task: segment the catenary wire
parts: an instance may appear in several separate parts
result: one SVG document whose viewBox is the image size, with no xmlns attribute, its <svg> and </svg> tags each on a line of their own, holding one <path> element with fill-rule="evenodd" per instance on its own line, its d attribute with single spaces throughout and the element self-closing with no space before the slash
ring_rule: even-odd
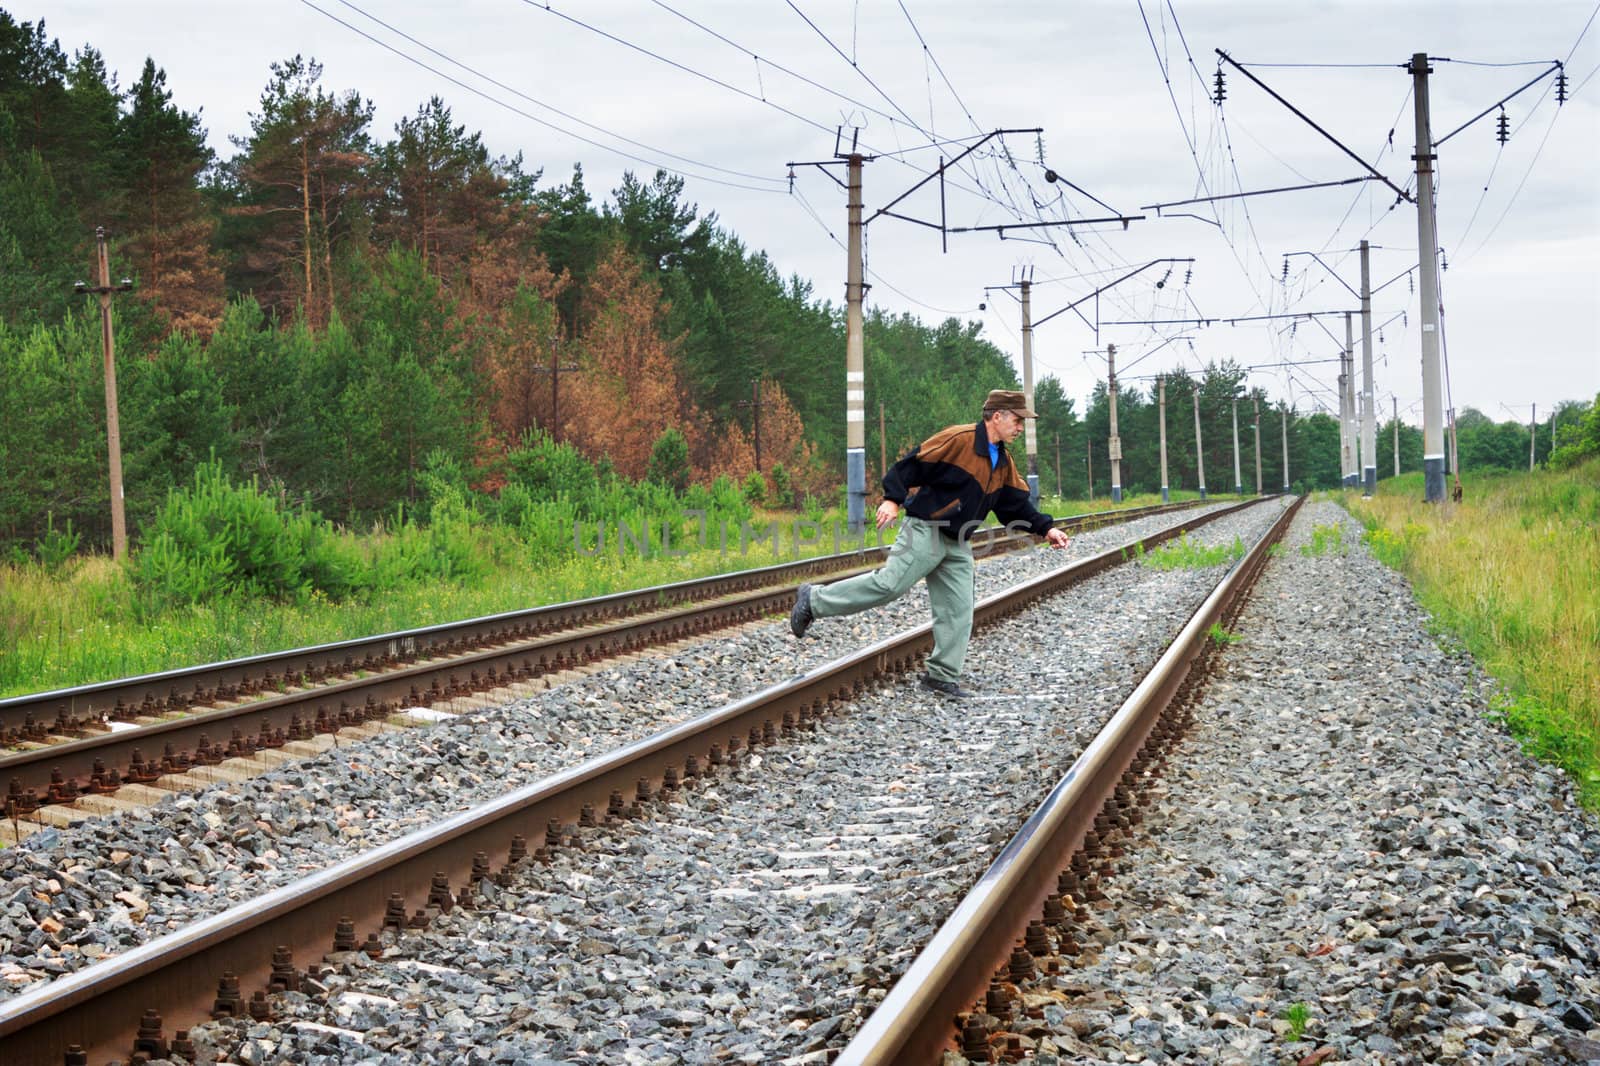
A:
<svg viewBox="0 0 1600 1066">
<path fill-rule="evenodd" d="M 562 127 L 481 90 L 383 41 L 308 0 L 299 0 L 302 4 L 397 56 L 447 81 L 468 92 L 524 118 L 599 149 L 642 164 L 712 183 L 759 193 L 782 194 L 780 188 L 764 188 L 695 173 L 680 167 L 665 166 L 661 163 L 597 141 Z"/>
<path fill-rule="evenodd" d="M 433 47 L 365 10 L 350 0 L 337 0 L 344 6 L 418 47 L 492 85 L 545 110 L 600 133 L 653 154 L 664 156 L 700 167 L 744 178 L 781 184 L 783 179 L 724 167 L 673 152 L 638 141 L 588 121 L 527 94 Z"/>
</svg>

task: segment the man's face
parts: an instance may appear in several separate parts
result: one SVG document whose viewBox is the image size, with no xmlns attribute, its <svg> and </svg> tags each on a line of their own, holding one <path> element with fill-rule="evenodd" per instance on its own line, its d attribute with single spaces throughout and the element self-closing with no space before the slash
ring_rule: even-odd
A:
<svg viewBox="0 0 1600 1066">
<path fill-rule="evenodd" d="M 1008 444 L 1012 442 L 1023 430 L 1025 419 L 1013 411 L 1003 410 L 994 414 L 989 423 L 989 436 L 995 441 Z"/>
</svg>

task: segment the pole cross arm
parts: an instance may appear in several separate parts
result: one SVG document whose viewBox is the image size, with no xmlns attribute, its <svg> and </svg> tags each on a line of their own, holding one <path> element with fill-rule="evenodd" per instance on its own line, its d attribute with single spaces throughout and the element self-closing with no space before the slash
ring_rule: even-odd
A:
<svg viewBox="0 0 1600 1066">
<path fill-rule="evenodd" d="M 1285 260 L 1297 256 L 1309 256 L 1320 265 L 1349 292 L 1358 299 L 1362 298 L 1360 292 L 1344 281 L 1333 267 L 1326 263 L 1317 252 L 1310 251 L 1284 253 Z"/>
<path fill-rule="evenodd" d="M 1497 109 L 1502 108 L 1504 104 L 1539 82 L 1563 69 L 1562 61 L 1552 61 L 1552 65 L 1519 88 L 1494 103 L 1450 132 L 1434 141 L 1432 147 L 1437 150 L 1445 142 Z"/>
<path fill-rule="evenodd" d="M 131 292 L 134 288 L 134 282 L 129 278 L 125 278 L 115 285 L 90 286 L 81 281 L 74 283 L 74 293 L 80 295 L 107 295 L 122 292 Z"/>
<path fill-rule="evenodd" d="M 846 160 L 831 160 L 825 161 L 791 162 L 785 165 L 789 168 L 791 180 L 794 176 L 793 172 L 794 168 L 804 166 L 816 167 L 837 184 L 840 188 L 848 188 L 847 184 L 828 168 L 844 164 Z M 870 161 L 876 157 L 864 156 L 864 161 Z"/>
<path fill-rule="evenodd" d="M 1298 117 L 1362 166 L 1377 180 L 1381 181 L 1395 192 L 1404 201 L 1415 202 L 1414 198 L 1403 189 L 1396 185 L 1380 172 L 1309 117 L 1256 77 L 1221 49 L 1215 49 L 1217 55 L 1253 82 Z"/>
<path fill-rule="evenodd" d="M 1164 258 L 1153 260 L 1123 275 L 1077 300 L 1047 315 L 1035 320 L 1032 324 L 1035 328 L 1067 311 L 1072 310 L 1102 293 L 1154 266 L 1163 263 L 1194 262 L 1193 257 L 1187 258 Z"/>
<path fill-rule="evenodd" d="M 1131 222 L 1146 219 L 1143 215 L 1134 216 L 1114 215 L 1109 217 L 1012 223 L 966 227 L 949 227 L 948 232 L 957 233 L 997 231 L 1003 240 L 1006 229 L 1030 229 L 1063 226 L 1085 225 L 1120 222 L 1125 230 Z M 910 221 L 920 221 L 913 219 L 906 219 Z"/>
<path fill-rule="evenodd" d="M 963 151 L 949 160 L 941 162 L 938 170 L 926 176 L 864 221 L 863 225 L 868 224 L 878 216 L 888 213 L 890 209 L 911 195 L 929 182 L 942 177 L 944 170 L 963 159 L 993 138 L 1010 133 L 1042 133 L 1042 127 L 1024 129 L 997 129 L 983 136 Z"/>
</svg>

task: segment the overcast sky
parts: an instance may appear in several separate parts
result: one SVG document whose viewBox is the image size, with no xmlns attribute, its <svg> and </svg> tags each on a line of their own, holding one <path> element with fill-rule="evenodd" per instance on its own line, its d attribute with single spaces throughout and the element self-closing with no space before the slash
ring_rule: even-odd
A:
<svg viewBox="0 0 1600 1066">
<path fill-rule="evenodd" d="M 844 299 L 845 193 L 820 169 L 785 164 L 833 158 L 837 126 L 859 127 L 867 215 L 890 203 L 985 131 L 1044 127 L 990 142 L 948 175 L 945 210 L 949 227 L 1145 215 L 1134 222 L 950 234 L 882 215 L 866 227 L 871 303 L 935 323 L 950 315 L 973 321 L 1021 368 L 1020 307 L 1000 286 L 1031 267 L 1035 322 L 1153 259 L 1194 257 L 1195 264 L 1157 265 L 1114 287 L 1086 303 L 1037 327 L 1034 378 L 1055 373 L 1080 405 L 1106 369 L 1098 351 L 1114 342 L 1129 386 L 1147 390 L 1146 374 L 1230 357 L 1255 369 L 1250 382 L 1305 409 L 1329 405 L 1344 333 L 1342 317 L 1226 323 L 1229 318 L 1356 308 L 1357 242 L 1370 240 L 1374 288 L 1417 264 L 1416 208 L 1379 180 L 1150 211 L 1176 200 L 1360 178 L 1370 163 L 1397 187 L 1413 193 L 1414 109 L 1406 63 L 1416 51 L 1440 58 L 1429 81 L 1435 141 L 1563 60 L 1570 99 L 1558 109 L 1551 76 L 1506 103 L 1511 141 L 1497 144 L 1494 112 L 1440 145 L 1438 210 L 1452 401 L 1506 420 L 1600 391 L 1600 34 L 1592 2 L 1321 2 L 973 0 L 559 0 L 465 0 L 461 2 L 154 0 L 133 4 L 61 0 L 0 0 L 18 21 L 41 20 L 69 53 L 91 43 L 128 86 L 148 55 L 165 69 L 178 106 L 200 112 L 218 155 L 232 156 L 276 61 L 300 53 L 321 61 L 327 89 L 355 89 L 375 104 L 377 138 L 435 93 L 497 154 L 518 154 L 556 185 L 581 161 L 591 194 L 604 197 L 627 168 L 647 177 L 659 164 L 687 176 L 686 197 L 825 298 Z M 1422 388 L 1416 296 L 1404 276 L 1374 296 L 1376 389 L 1384 416 L 1394 395 L 1407 421 L 1420 422 Z M 1221 49 L 1357 156 L 1359 161 L 1231 67 L 1221 109 L 1208 100 Z M 897 204 L 896 213 L 937 221 L 937 182 Z M 1210 325 L 1107 323 L 1205 317 Z"/>
</svg>

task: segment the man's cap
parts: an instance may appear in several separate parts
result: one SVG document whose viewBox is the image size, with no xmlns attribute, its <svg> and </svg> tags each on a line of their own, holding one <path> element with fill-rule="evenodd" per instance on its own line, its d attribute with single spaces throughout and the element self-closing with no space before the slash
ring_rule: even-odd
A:
<svg viewBox="0 0 1600 1066">
<path fill-rule="evenodd" d="M 1024 418 L 1038 418 L 1037 413 L 1028 407 L 1025 396 L 1021 391 L 1009 390 L 994 390 L 989 392 L 982 409 L 985 414 L 1006 410 L 1012 411 Z"/>
</svg>

